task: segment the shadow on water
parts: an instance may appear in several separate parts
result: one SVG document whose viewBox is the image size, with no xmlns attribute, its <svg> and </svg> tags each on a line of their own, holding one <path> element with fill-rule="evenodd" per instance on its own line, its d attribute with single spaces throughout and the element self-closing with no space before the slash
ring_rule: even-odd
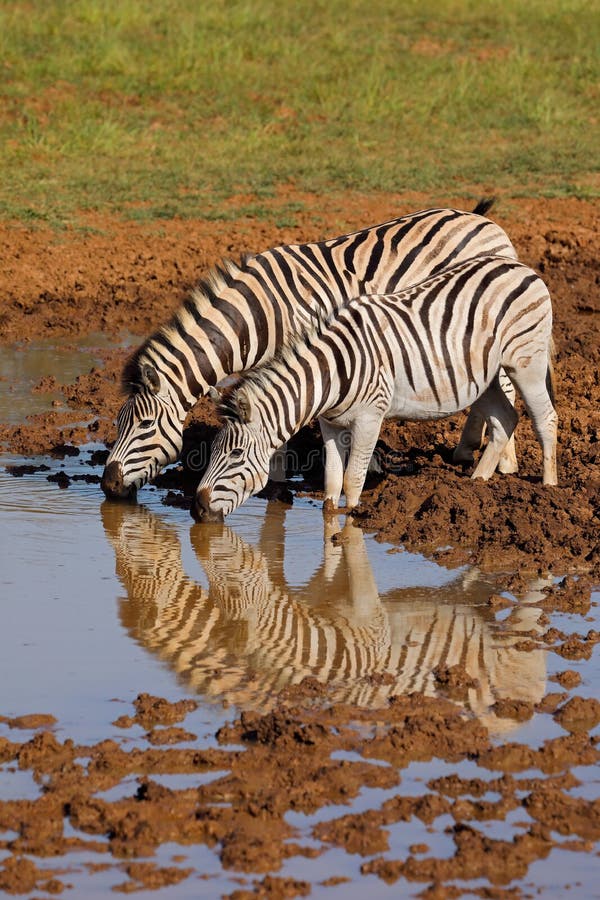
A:
<svg viewBox="0 0 600 900">
<path fill-rule="evenodd" d="M 495 587 L 475 569 L 461 570 L 440 587 L 391 587 L 379 593 L 363 533 L 348 520 L 343 526 L 337 518 L 325 524 L 322 560 L 305 583 L 294 587 L 285 577 L 286 507 L 271 503 L 262 521 L 257 545 L 246 542 L 231 527 L 193 525 L 189 532 L 190 543 L 208 582 L 208 589 L 184 571 L 179 531 L 145 507 L 104 502 L 101 508 L 103 527 L 116 555 L 116 571 L 126 593 L 119 610 L 121 622 L 132 638 L 174 670 L 185 686 L 209 699 L 226 701 L 242 708 L 270 709 L 278 691 L 309 676 L 329 684 L 328 698 L 369 707 L 384 706 L 390 696 L 418 691 L 433 695 L 439 692 L 438 673 L 445 667 L 461 666 L 473 682 L 462 691 L 461 702 L 497 734 L 517 724 L 495 716 L 492 706 L 501 697 L 536 702 L 544 695 L 546 679 L 545 652 L 539 649 L 524 652 L 517 647 L 524 634 L 537 629 L 538 609 L 526 605 L 540 599 L 540 590 L 548 581 L 533 580 L 529 594 L 499 623 L 487 602 Z M 295 562 L 310 571 L 315 564 L 313 544 L 302 561 L 302 542 L 294 541 Z M 389 568 L 402 568 L 400 555 L 388 554 Z"/>
</svg>

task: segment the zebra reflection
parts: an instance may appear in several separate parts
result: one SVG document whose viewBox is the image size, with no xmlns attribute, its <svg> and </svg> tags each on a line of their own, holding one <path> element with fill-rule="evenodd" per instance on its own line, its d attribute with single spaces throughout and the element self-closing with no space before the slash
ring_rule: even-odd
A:
<svg viewBox="0 0 600 900">
<path fill-rule="evenodd" d="M 513 727 L 510 721 L 496 718 L 491 706 L 503 697 L 537 703 L 545 693 L 545 657 L 543 649 L 524 651 L 517 646 L 524 633 L 536 632 L 539 609 L 527 605 L 539 599 L 543 581 L 536 582 L 502 623 L 485 603 L 496 587 L 476 570 L 466 570 L 441 587 L 398 588 L 379 594 L 362 532 L 348 520 L 342 528 L 337 518 L 326 520 L 322 559 L 308 582 L 299 588 L 287 583 L 284 571 L 285 506 L 270 504 L 256 546 L 245 541 L 223 524 L 191 527 L 191 544 L 209 587 L 185 573 L 178 529 L 143 507 L 105 503 L 102 507 L 103 525 L 116 554 L 116 571 L 127 595 L 120 601 L 120 619 L 131 637 L 170 666 L 185 686 L 209 699 L 225 701 L 243 709 L 273 707 L 279 691 L 310 676 L 327 683 L 330 700 L 375 708 L 384 706 L 392 695 L 415 692 L 437 694 L 436 667 L 462 664 L 473 681 L 461 702 L 495 732 Z"/>
</svg>

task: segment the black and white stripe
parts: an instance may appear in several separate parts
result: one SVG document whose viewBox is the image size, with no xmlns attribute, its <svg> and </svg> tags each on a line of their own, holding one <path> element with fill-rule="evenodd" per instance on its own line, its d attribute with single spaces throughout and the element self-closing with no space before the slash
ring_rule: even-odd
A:
<svg viewBox="0 0 600 900">
<path fill-rule="evenodd" d="M 193 514 L 201 521 L 226 515 L 267 482 L 269 459 L 275 450 L 315 416 L 319 417 L 326 448 L 325 496 L 327 505 L 336 507 L 343 488 L 348 507 L 358 504 L 368 465 L 384 418 L 429 420 L 444 417 L 470 406 L 485 419 L 491 437 L 472 477 L 490 478 L 517 422 L 517 414 L 498 384 L 501 366 L 522 396 L 543 450 L 543 481 L 556 484 L 556 415 L 552 400 L 551 379 L 552 309 L 547 287 L 533 270 L 511 258 L 484 256 L 461 263 L 399 293 L 358 297 L 332 313 L 317 329 L 299 339 L 243 381 L 222 410 L 229 420 L 214 439 L 209 465 L 199 485 Z M 346 433 L 350 432 L 351 447 L 346 461 Z"/>
<path fill-rule="evenodd" d="M 118 419 L 118 435 L 107 462 L 102 485 L 108 496 L 121 496 L 149 481 L 167 462 L 176 460 L 181 450 L 183 425 L 187 414 L 198 398 L 230 374 L 245 371 L 272 357 L 289 339 L 357 295 L 398 291 L 458 262 L 484 253 L 517 256 L 505 231 L 482 215 L 492 203 L 483 200 L 471 214 L 452 209 L 428 209 L 330 240 L 275 248 L 247 259 L 240 265 L 224 264 L 186 300 L 169 324 L 147 339 L 124 369 L 123 382 L 129 396 Z"/>
<path fill-rule="evenodd" d="M 322 558 L 305 585 L 292 587 L 284 576 L 285 510 L 272 508 L 263 520 L 257 545 L 250 544 L 226 526 L 218 529 L 191 528 L 192 547 L 207 582 L 206 588 L 185 572 L 178 529 L 141 506 L 103 504 L 102 515 L 105 532 L 115 552 L 116 570 L 125 591 L 118 612 L 126 633 L 170 668 L 180 682 L 208 699 L 236 704 L 240 708 L 271 709 L 279 691 L 309 676 L 329 685 L 329 700 L 374 708 L 386 706 L 391 696 L 415 692 L 434 695 L 440 691 L 439 673 L 459 665 L 473 681 L 464 695 L 465 706 L 495 728 L 502 727 L 490 708 L 501 697 L 537 702 L 545 694 L 545 651 L 523 652 L 516 647 L 523 632 L 538 628 L 539 608 L 520 604 L 507 622 L 498 623 L 486 602 L 495 585 L 475 570 L 465 570 L 440 587 L 393 588 L 380 595 L 362 531 L 347 523 L 335 544 L 330 537 L 341 529 L 337 519 L 327 522 Z M 539 601 L 535 582 L 526 601 Z"/>
</svg>

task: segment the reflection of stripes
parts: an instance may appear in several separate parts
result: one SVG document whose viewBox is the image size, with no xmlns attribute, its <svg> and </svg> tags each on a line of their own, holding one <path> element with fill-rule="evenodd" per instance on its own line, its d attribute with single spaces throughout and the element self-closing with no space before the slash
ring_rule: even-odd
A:
<svg viewBox="0 0 600 900">
<path fill-rule="evenodd" d="M 474 682 L 463 702 L 478 715 L 487 715 L 490 706 L 500 697 L 536 701 L 544 695 L 545 659 L 543 651 L 525 653 L 514 648 L 521 633 L 535 629 L 539 608 L 519 608 L 500 629 L 485 602 L 493 586 L 469 570 L 442 587 L 396 590 L 379 598 L 361 531 L 353 527 L 345 528 L 340 545 L 325 544 L 325 558 L 306 587 L 290 590 L 261 549 L 247 544 L 228 528 L 207 536 L 205 528 L 196 529 L 193 538 L 198 558 L 208 578 L 208 592 L 182 571 L 180 544 L 175 530 L 143 508 L 122 510 L 114 506 L 103 512 L 104 528 L 115 550 L 118 574 L 128 594 L 120 608 L 122 623 L 137 641 L 169 665 L 186 685 L 206 697 L 231 702 L 242 708 L 271 708 L 280 690 L 311 676 L 330 685 L 328 696 L 333 702 L 346 702 L 368 707 L 384 706 L 391 696 L 417 691 L 432 696 L 439 688 L 434 672 L 438 667 L 462 665 Z M 277 535 L 270 534 L 264 546 L 272 553 L 276 545 Z"/>
<path fill-rule="evenodd" d="M 483 256 L 460 263 L 397 294 L 373 295 L 350 300 L 313 331 L 292 343 L 275 358 L 247 376 L 221 408 L 227 420 L 215 438 L 208 467 L 198 488 L 199 517 L 229 513 L 266 482 L 270 456 L 301 427 L 318 415 L 327 447 L 325 494 L 336 507 L 343 487 L 349 507 L 357 505 L 383 418 L 428 419 L 442 418 L 471 405 L 486 420 L 491 438 L 473 476 L 490 478 L 516 424 L 517 416 L 498 383 L 500 367 L 505 369 L 522 396 L 544 452 L 543 482 L 555 484 L 556 417 L 550 387 L 552 310 L 548 290 L 538 275 L 519 261 L 503 257 Z M 349 431 L 352 439 L 347 460 L 341 437 Z"/>
<path fill-rule="evenodd" d="M 451 209 L 428 209 L 344 236 L 320 242 L 279 247 L 246 259 L 241 265 L 224 264 L 189 297 L 169 324 L 147 339 L 124 369 L 123 384 L 130 395 L 118 420 L 118 437 L 106 464 L 119 463 L 124 484 L 140 486 L 179 454 L 184 416 L 197 399 L 226 376 L 249 368 L 271 357 L 292 336 L 310 326 L 316 316 L 322 317 L 357 295 L 397 291 L 462 260 L 487 252 L 515 257 L 515 251 L 503 230 L 482 215 L 491 204 L 483 200 L 471 214 Z"/>
<path fill-rule="evenodd" d="M 544 691 L 543 652 L 526 654 L 513 648 L 519 637 L 496 630 L 492 616 L 465 604 L 449 604 L 435 598 L 392 605 L 377 603 L 369 623 L 353 621 L 352 615 L 330 614 L 311 608 L 271 582 L 263 560 L 257 559 L 256 551 L 240 543 L 220 572 L 207 559 L 204 564 L 211 582 L 209 598 L 203 605 L 174 603 L 140 635 L 145 646 L 159 654 L 196 691 L 214 699 L 224 699 L 241 707 L 270 708 L 279 691 L 310 676 L 330 685 L 330 700 L 368 707 L 384 706 L 390 696 L 416 692 L 432 696 L 440 691 L 435 672 L 440 667 L 462 666 L 475 683 L 465 691 L 466 706 L 482 716 L 499 697 L 539 701 Z M 456 596 L 461 596 L 461 580 L 452 586 Z M 532 627 L 538 611 L 526 626 Z"/>
</svg>

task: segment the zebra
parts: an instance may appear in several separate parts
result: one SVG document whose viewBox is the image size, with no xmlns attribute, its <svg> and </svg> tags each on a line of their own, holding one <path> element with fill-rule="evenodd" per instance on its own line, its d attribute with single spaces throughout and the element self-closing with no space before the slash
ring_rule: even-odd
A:
<svg viewBox="0 0 600 900">
<path fill-rule="evenodd" d="M 141 505 L 104 503 L 101 512 L 106 536 L 114 550 L 117 574 L 124 588 L 118 611 L 125 633 L 172 670 L 178 681 L 210 701 L 225 701 L 243 709 L 272 709 L 281 691 L 309 677 L 328 685 L 329 700 L 371 708 L 385 707 L 391 696 L 416 692 L 432 696 L 440 692 L 437 670 L 462 665 L 474 683 L 467 689 L 463 704 L 495 732 L 511 725 L 494 714 L 492 707 L 500 697 L 538 702 L 545 694 L 546 666 L 543 648 L 525 653 L 517 646 L 524 633 L 539 632 L 539 607 L 531 606 L 544 596 L 539 589 L 553 579 L 535 580 L 505 621 L 498 623 L 486 600 L 497 588 L 494 580 L 475 569 L 461 570 L 439 587 L 394 587 L 380 594 L 363 533 L 348 516 L 343 524 L 338 516 L 323 521 L 323 554 L 312 575 L 303 585 L 291 586 L 285 576 L 285 551 L 290 549 L 290 535 L 286 535 L 287 508 L 274 503 L 263 518 L 256 545 L 226 526 L 192 526 L 188 535 L 207 587 L 184 571 L 181 529 Z"/>
<path fill-rule="evenodd" d="M 556 465 L 557 416 L 553 404 L 552 369 L 552 306 L 546 285 L 535 272 L 517 260 L 494 256 L 483 256 L 460 263 L 400 293 L 356 298 L 330 315 L 322 324 L 280 352 L 276 358 L 248 375 L 220 407 L 225 423 L 213 441 L 209 463 L 196 492 L 191 514 L 199 521 L 220 520 L 266 484 L 270 455 L 313 417 L 319 417 L 326 453 L 324 512 L 337 508 L 343 487 L 349 509 L 358 504 L 368 466 L 384 418 L 428 420 L 445 417 L 471 405 L 484 418 L 491 435 L 472 477 L 488 480 L 494 472 L 500 455 L 514 430 L 519 415 L 499 386 L 499 371 L 502 366 L 522 396 L 543 451 L 543 483 L 557 484 Z M 352 440 L 347 460 L 345 435 L 348 429 Z"/>
<path fill-rule="evenodd" d="M 480 201 L 472 212 L 441 208 L 423 210 L 360 231 L 319 242 L 281 246 L 245 259 L 238 266 L 229 261 L 216 268 L 189 296 L 169 323 L 147 339 L 127 362 L 122 375 L 123 389 L 128 395 L 117 416 L 117 436 L 106 462 L 101 487 L 108 498 L 124 498 L 134 493 L 181 453 L 184 421 L 197 400 L 227 376 L 244 371 L 272 357 L 291 338 L 356 295 L 397 291 L 464 259 L 484 253 L 500 254 L 516 258 L 516 251 L 504 231 L 484 216 L 494 201 L 489 199 Z M 464 436 L 456 450 L 457 461 L 473 462 L 473 451 L 481 445 L 482 419 L 474 412 L 468 420 Z M 511 444 L 499 467 L 503 471 L 515 471 L 518 464 Z"/>
</svg>

